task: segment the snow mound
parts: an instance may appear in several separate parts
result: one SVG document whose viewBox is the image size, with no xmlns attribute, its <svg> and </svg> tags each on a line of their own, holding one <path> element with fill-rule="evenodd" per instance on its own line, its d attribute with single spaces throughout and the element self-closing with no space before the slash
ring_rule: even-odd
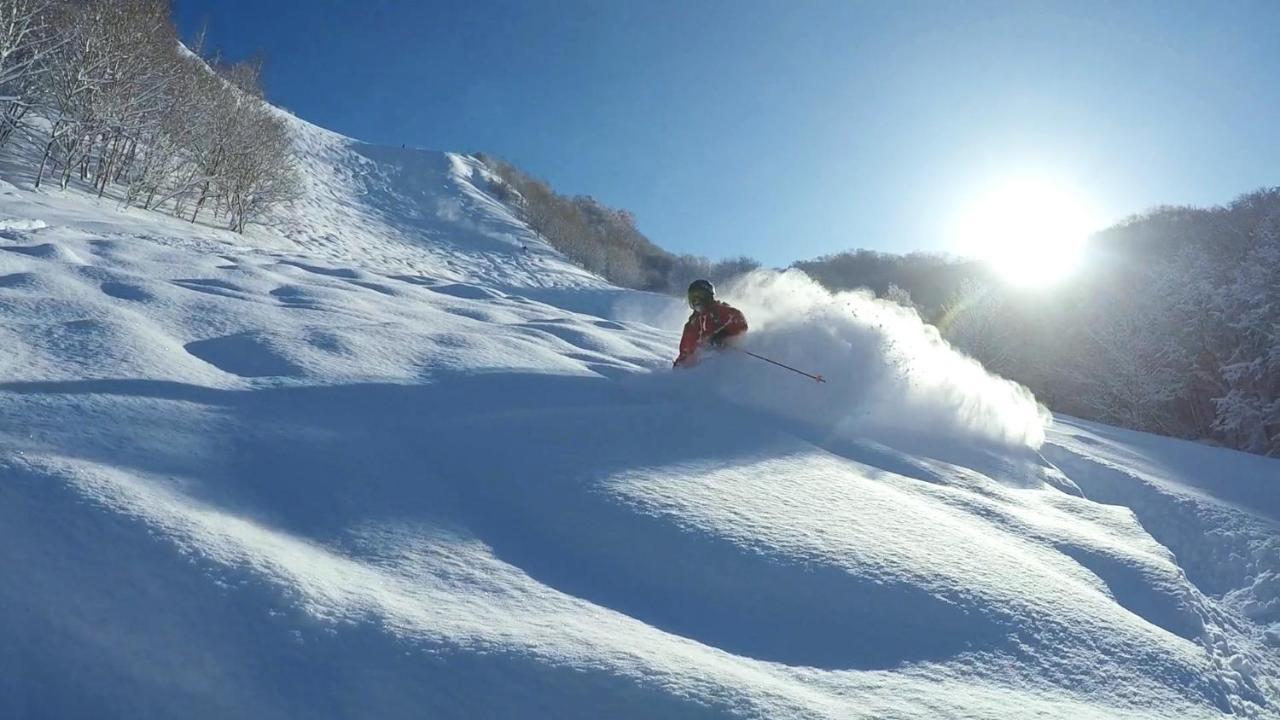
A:
<svg viewBox="0 0 1280 720">
<path fill-rule="evenodd" d="M 44 229 L 47 225 L 43 220 L 35 219 L 16 218 L 0 217 L 0 232 L 7 231 L 30 230 Z"/>
</svg>

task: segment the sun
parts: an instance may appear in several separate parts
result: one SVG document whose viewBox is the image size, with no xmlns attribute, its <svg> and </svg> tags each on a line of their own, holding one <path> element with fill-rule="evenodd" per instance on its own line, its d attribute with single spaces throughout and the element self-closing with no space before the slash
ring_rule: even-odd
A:
<svg viewBox="0 0 1280 720">
<path fill-rule="evenodd" d="M 1039 178 L 1017 178 L 989 186 L 966 205 L 955 228 L 959 253 L 983 259 L 1007 281 L 1023 287 L 1047 287 L 1058 283 L 1070 276 L 1078 268 L 1088 236 L 1098 229 L 1097 216 L 1082 194 L 1072 190 L 1069 185 Z"/>
</svg>

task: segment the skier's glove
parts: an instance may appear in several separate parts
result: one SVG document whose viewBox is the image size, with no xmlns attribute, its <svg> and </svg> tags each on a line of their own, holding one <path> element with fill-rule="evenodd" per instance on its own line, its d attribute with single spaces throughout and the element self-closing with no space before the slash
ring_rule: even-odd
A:
<svg viewBox="0 0 1280 720">
<path fill-rule="evenodd" d="M 722 348 L 728 338 L 727 334 L 722 330 L 713 334 L 709 337 L 708 342 L 713 348 Z"/>
</svg>

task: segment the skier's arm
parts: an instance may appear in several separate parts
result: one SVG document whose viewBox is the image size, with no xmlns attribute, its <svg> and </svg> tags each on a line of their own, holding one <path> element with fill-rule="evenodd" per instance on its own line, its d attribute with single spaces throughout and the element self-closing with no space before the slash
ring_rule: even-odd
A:
<svg viewBox="0 0 1280 720">
<path fill-rule="evenodd" d="M 673 363 L 673 367 L 683 365 L 691 361 L 698 348 L 700 339 L 700 328 L 693 317 L 685 325 L 679 347 L 679 354 Z"/>
<path fill-rule="evenodd" d="M 727 307 L 725 313 L 727 317 L 723 319 L 721 326 L 709 336 L 708 341 L 713 347 L 720 347 L 729 339 L 745 332 L 748 328 L 744 315 L 735 308 Z"/>
</svg>

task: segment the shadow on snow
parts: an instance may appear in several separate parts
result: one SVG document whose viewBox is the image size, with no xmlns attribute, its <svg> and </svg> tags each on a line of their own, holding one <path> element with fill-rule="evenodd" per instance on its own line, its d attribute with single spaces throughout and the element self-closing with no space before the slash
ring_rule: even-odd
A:
<svg viewBox="0 0 1280 720">
<path fill-rule="evenodd" d="M 637 393 L 634 386 L 597 378 L 502 374 L 461 375 L 427 385 L 376 384 L 225 390 L 148 379 L 0 384 L 0 392 L 37 395 L 66 414 L 30 448 L 182 477 L 184 493 L 237 514 L 356 553 L 343 534 L 369 524 L 432 521 L 465 526 L 504 560 L 545 584 L 662 629 L 738 655 L 791 664 L 826 668 L 879 669 L 1001 647 L 1010 650 L 1015 626 L 961 597 L 943 597 L 907 583 L 876 582 L 842 567 L 760 550 L 647 512 L 610 493 L 605 480 L 623 471 L 707 462 L 731 464 L 791 452 L 802 442 L 746 413 L 720 412 Z M 117 397 L 121 422 L 95 424 L 92 444 L 78 434 L 78 395 Z M 163 441 L 142 445 L 135 439 L 150 434 Z"/>
</svg>

